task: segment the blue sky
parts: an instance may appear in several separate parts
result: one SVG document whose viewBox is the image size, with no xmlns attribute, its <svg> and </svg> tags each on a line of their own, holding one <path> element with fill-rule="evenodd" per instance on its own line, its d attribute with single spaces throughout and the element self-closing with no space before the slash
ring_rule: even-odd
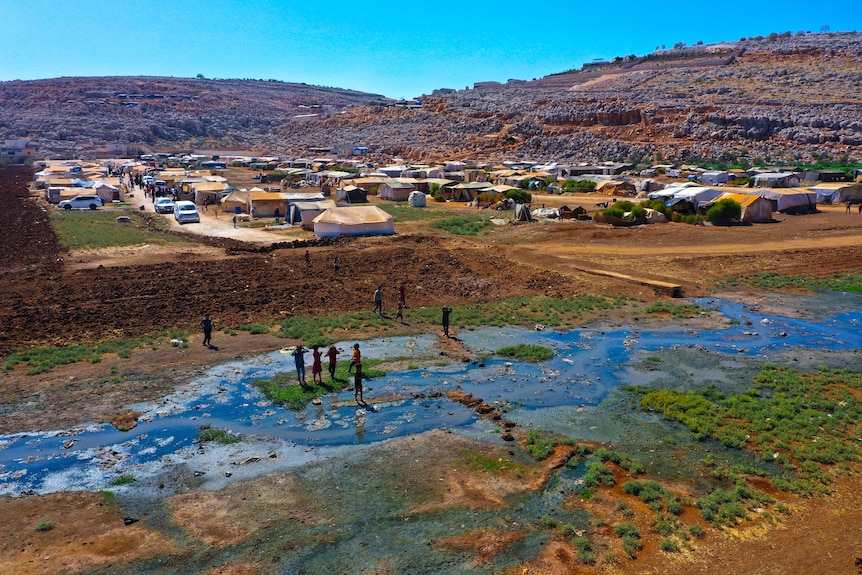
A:
<svg viewBox="0 0 862 575">
<path fill-rule="evenodd" d="M 462 89 L 479 81 L 535 78 L 579 67 L 585 62 L 653 51 L 657 46 L 699 42 L 712 43 L 778 32 L 819 31 L 826 25 L 833 31 L 862 30 L 862 13 L 856 0 L 839 0 L 766 2 L 748 1 L 584 2 L 580 0 L 553 0 L 531 3 L 442 1 L 433 3 L 340 1 L 320 2 L 212 0 L 0 0 L 0 81 L 75 76 L 140 75 L 187 77 L 273 79 L 372 92 L 395 98 L 412 98 L 439 88 Z"/>
</svg>

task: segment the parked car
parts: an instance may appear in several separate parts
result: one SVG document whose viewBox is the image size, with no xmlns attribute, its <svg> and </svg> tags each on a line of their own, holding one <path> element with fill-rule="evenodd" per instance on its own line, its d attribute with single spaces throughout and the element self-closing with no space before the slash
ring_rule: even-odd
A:
<svg viewBox="0 0 862 575">
<path fill-rule="evenodd" d="M 79 195 L 67 200 L 60 201 L 58 205 L 59 207 L 67 210 L 76 209 L 87 209 L 94 210 L 104 205 L 102 198 L 97 195 Z"/>
<path fill-rule="evenodd" d="M 173 213 L 174 209 L 174 203 L 172 199 L 168 197 L 157 197 L 154 202 L 154 209 L 156 213 L 164 214 Z"/>
<path fill-rule="evenodd" d="M 181 223 L 191 223 L 200 222 L 200 216 L 196 206 L 192 201 L 178 201 L 174 203 L 174 216 L 177 222 Z"/>
</svg>

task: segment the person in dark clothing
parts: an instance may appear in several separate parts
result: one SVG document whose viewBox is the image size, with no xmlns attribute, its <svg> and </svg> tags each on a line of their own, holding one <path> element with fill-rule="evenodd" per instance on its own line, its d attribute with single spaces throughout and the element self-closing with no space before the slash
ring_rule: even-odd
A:
<svg viewBox="0 0 862 575">
<path fill-rule="evenodd" d="M 383 313 L 383 299 L 382 284 L 374 293 L 373 299 L 374 301 L 374 306 L 373 313 L 378 312 L 382 317 Z"/>
<path fill-rule="evenodd" d="M 329 349 L 327 350 L 326 355 L 328 359 L 328 370 L 330 374 L 331 379 L 335 379 L 336 367 L 336 362 L 337 356 L 340 352 L 335 345 L 330 345 Z"/>
<path fill-rule="evenodd" d="M 213 323 L 211 318 L 209 314 L 206 314 L 204 318 L 200 324 L 203 330 L 204 335 L 203 344 L 205 346 L 211 346 L 211 336 L 213 327 Z"/>
<path fill-rule="evenodd" d="M 361 363 L 356 363 L 354 373 L 354 389 L 355 399 L 358 405 L 365 405 L 363 396 L 362 379 L 362 367 Z"/>
<path fill-rule="evenodd" d="M 442 322 L 443 332 L 446 337 L 449 337 L 449 332 L 450 314 L 452 310 L 447 306 L 442 307 Z"/>
</svg>

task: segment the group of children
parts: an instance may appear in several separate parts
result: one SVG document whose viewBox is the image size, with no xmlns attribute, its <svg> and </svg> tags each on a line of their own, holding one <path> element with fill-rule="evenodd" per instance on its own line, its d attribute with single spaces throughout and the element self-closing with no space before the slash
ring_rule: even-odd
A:
<svg viewBox="0 0 862 575">
<path fill-rule="evenodd" d="M 322 375 L 322 357 L 325 355 L 328 359 L 328 369 L 331 379 L 335 379 L 337 356 L 342 352 L 331 344 L 325 354 L 321 350 L 319 344 L 313 344 L 312 349 L 312 356 L 313 360 L 312 369 L 313 382 L 323 384 Z M 348 370 L 354 374 L 354 391 L 357 404 L 365 405 L 362 386 L 362 374 L 361 353 L 359 343 L 354 343 L 353 350 Z M 294 358 L 298 380 L 301 386 L 307 387 L 307 382 L 305 376 L 305 360 L 304 355 L 307 351 L 301 343 L 290 353 Z"/>
</svg>

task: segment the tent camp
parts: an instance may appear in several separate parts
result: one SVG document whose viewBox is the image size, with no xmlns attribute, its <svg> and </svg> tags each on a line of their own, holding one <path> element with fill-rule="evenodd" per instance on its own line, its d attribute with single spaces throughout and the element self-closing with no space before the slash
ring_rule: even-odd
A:
<svg viewBox="0 0 862 575">
<path fill-rule="evenodd" d="M 862 184 L 858 183 L 844 182 L 831 182 L 817 184 L 810 189 L 816 193 L 817 203 L 828 204 L 836 204 L 845 202 L 858 203 L 862 202 Z"/>
<path fill-rule="evenodd" d="M 313 220 L 314 234 L 319 237 L 336 237 L 342 235 L 350 236 L 373 235 L 386 235 L 394 233 L 394 217 L 375 206 L 350 206 L 329 208 Z"/>
<path fill-rule="evenodd" d="M 742 211 L 740 219 L 744 222 L 758 223 L 769 222 L 773 220 L 772 213 L 772 205 L 769 200 L 753 194 L 729 193 L 724 193 L 711 202 L 702 206 L 707 209 L 715 203 L 725 199 L 730 199 L 740 204 Z"/>
<path fill-rule="evenodd" d="M 336 191 L 336 200 L 352 204 L 365 203 L 369 203 L 366 196 L 367 192 L 363 189 L 352 185 L 348 185 L 340 188 Z"/>
<path fill-rule="evenodd" d="M 426 207 L 427 203 L 427 198 L 425 194 L 419 191 L 414 191 L 409 194 L 408 200 L 410 207 Z"/>
<path fill-rule="evenodd" d="M 410 193 L 415 190 L 415 187 L 409 183 L 393 180 L 388 180 L 381 184 L 378 190 L 378 196 L 381 200 L 402 201 L 406 201 L 408 198 Z"/>
<path fill-rule="evenodd" d="M 322 201 L 302 202 L 292 202 L 289 204 L 287 222 L 294 224 L 299 223 L 303 228 L 312 229 L 314 220 L 319 215 L 328 209 L 336 207 L 335 201 L 329 200 Z"/>
</svg>

